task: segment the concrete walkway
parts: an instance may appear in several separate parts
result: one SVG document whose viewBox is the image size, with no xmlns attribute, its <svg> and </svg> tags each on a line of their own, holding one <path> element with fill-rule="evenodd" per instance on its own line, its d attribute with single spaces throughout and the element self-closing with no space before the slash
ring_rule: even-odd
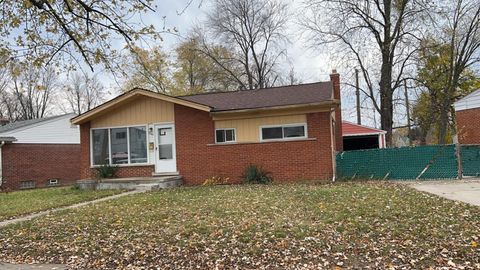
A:
<svg viewBox="0 0 480 270">
<path fill-rule="evenodd" d="M 442 181 L 424 182 L 420 182 L 412 183 L 412 187 L 418 190 L 434 194 L 449 199 L 464 202 L 473 205 L 480 206 L 480 179 L 473 180 L 458 180 Z"/>
<path fill-rule="evenodd" d="M 135 190 L 110 196 L 90 201 L 88 201 L 68 206 L 57 208 L 36 213 L 9 220 L 3 221 L 0 222 L 0 228 L 13 224 L 34 219 L 35 218 L 47 215 L 53 213 L 69 209 L 72 209 L 84 206 L 101 202 L 119 198 L 125 196 L 145 192 L 145 190 Z M 0 263 L 0 269 L 3 269 L 3 267 Z"/>
<path fill-rule="evenodd" d="M 41 264 L 36 265 L 34 264 L 15 264 L 1 263 L 0 261 L 0 269 L 3 270 L 62 270 L 67 269 L 67 265 Z"/>
</svg>

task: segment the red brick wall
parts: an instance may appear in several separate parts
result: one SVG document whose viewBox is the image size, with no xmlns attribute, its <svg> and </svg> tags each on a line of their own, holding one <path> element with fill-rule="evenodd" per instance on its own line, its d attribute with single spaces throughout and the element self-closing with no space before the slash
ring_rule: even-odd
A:
<svg viewBox="0 0 480 270">
<path fill-rule="evenodd" d="M 208 112 L 203 112 L 183 106 L 175 105 L 175 118 L 177 161 L 177 166 L 185 184 L 190 185 L 200 184 L 209 177 L 214 176 L 229 177 L 232 182 L 239 182 L 244 169 L 247 165 L 252 164 L 260 165 L 272 173 L 274 180 L 279 182 L 305 180 L 324 180 L 331 179 L 333 175 L 329 113 L 315 113 L 307 115 L 308 135 L 316 140 L 309 140 L 285 142 L 255 143 L 228 145 L 214 145 L 214 124 Z"/>
<path fill-rule="evenodd" d="M 88 122 L 81 125 L 80 126 L 80 143 L 81 147 L 80 152 L 80 162 L 81 166 L 80 175 L 80 179 L 86 179 L 90 178 L 94 175 L 92 170 L 90 168 L 90 122 Z"/>
<path fill-rule="evenodd" d="M 81 167 L 80 176 L 81 179 L 92 179 L 97 177 L 96 170 L 91 168 L 90 153 L 90 122 L 80 125 L 80 139 L 81 143 L 80 158 Z M 141 166 L 119 167 L 116 176 L 121 178 L 130 177 L 151 177 L 154 170 L 154 165 L 150 165 L 146 166 Z"/>
<path fill-rule="evenodd" d="M 7 144 L 2 147 L 3 187 L 11 190 L 20 189 L 20 181 L 30 181 L 32 180 L 36 182 L 36 187 L 47 187 L 49 179 L 55 178 L 60 180 L 60 185 L 70 185 L 80 178 L 80 145 L 46 144 L 13 144 Z"/>
<path fill-rule="evenodd" d="M 214 145 L 214 123 L 209 113 L 179 105 L 175 105 L 175 125 L 176 139 L 177 169 L 183 177 L 184 183 L 188 185 L 202 184 L 205 179 L 214 176 L 230 177 L 232 183 L 239 183 L 244 169 L 249 164 L 260 165 L 272 173 L 274 180 L 280 182 L 304 180 L 329 180 L 333 177 L 330 125 L 330 113 L 315 113 L 307 114 L 308 135 L 311 139 L 307 140 L 284 142 L 254 143 L 242 143 L 231 145 Z M 80 125 L 81 146 L 81 179 L 96 178 L 95 170 L 90 168 L 90 123 Z M 151 176 L 155 165 L 150 166 L 126 167 L 120 167 L 117 173 L 117 177 L 146 177 Z"/>
<path fill-rule="evenodd" d="M 335 118 L 336 128 L 335 135 L 336 151 L 343 151 L 343 142 L 342 119 L 341 106 L 338 106 L 335 110 Z M 330 76 L 331 81 L 333 84 L 333 93 L 334 99 L 341 101 L 340 77 L 340 76 L 335 70 L 334 70 Z"/>
<path fill-rule="evenodd" d="M 480 107 L 475 109 L 471 109 L 459 111 L 456 112 L 456 119 L 458 139 L 461 144 L 480 144 Z"/>
</svg>

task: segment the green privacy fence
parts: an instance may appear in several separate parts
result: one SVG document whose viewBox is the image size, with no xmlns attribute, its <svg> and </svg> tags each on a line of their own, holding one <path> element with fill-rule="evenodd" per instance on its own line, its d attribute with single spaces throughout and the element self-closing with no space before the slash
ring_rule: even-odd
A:
<svg viewBox="0 0 480 270">
<path fill-rule="evenodd" d="M 424 146 L 393 148 L 347 151 L 338 153 L 336 157 L 337 167 L 337 177 L 340 179 L 452 179 L 457 178 L 458 170 L 455 145 L 434 145 L 432 146 Z M 464 166 L 464 171 L 471 175 L 478 172 L 480 167 L 480 146 L 472 147 L 467 150 L 465 155 L 469 157 L 468 161 L 462 162 Z"/>
<path fill-rule="evenodd" d="M 480 176 L 480 145 L 462 145 L 461 150 L 462 169 L 464 177 L 465 176 L 473 176 L 477 177 Z"/>
</svg>

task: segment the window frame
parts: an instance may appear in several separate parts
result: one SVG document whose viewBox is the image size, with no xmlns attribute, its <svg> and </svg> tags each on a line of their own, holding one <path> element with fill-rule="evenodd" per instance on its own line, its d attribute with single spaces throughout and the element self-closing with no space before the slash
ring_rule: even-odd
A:
<svg viewBox="0 0 480 270">
<path fill-rule="evenodd" d="M 236 143 L 237 141 L 237 135 L 236 128 L 215 128 L 214 134 L 215 140 L 215 144 L 227 144 Z M 218 142 L 217 139 L 217 131 L 220 131 L 218 130 L 223 130 L 224 132 L 228 130 L 233 130 L 234 136 L 234 140 L 232 141 L 226 141 L 226 132 L 225 135 L 225 142 Z"/>
<path fill-rule="evenodd" d="M 308 130 L 307 123 L 294 123 L 290 124 L 286 124 L 268 125 L 263 125 L 259 126 L 259 136 L 260 142 L 282 141 L 289 141 L 303 139 L 307 139 L 308 137 Z M 278 128 L 281 127 L 282 129 L 282 138 L 266 139 L 263 138 L 263 132 L 262 132 L 264 128 Z M 285 133 L 284 128 L 287 127 L 301 127 L 299 126 L 303 126 L 304 130 L 304 136 L 294 137 L 285 137 Z"/>
<path fill-rule="evenodd" d="M 108 136 L 108 145 L 109 165 L 113 166 L 124 167 L 137 166 L 141 166 L 150 165 L 150 160 L 148 144 L 149 146 L 149 130 L 147 124 L 140 125 L 135 125 L 117 126 L 90 128 L 90 165 L 92 168 L 102 166 L 94 164 L 93 155 L 93 130 L 107 130 Z M 147 157 L 147 161 L 144 163 L 131 163 L 130 142 L 130 128 L 136 128 L 141 127 L 145 128 L 146 143 Z M 127 138 L 127 148 L 128 164 L 112 164 L 112 160 L 111 129 L 118 129 L 121 128 L 127 128 L 126 134 Z"/>
</svg>

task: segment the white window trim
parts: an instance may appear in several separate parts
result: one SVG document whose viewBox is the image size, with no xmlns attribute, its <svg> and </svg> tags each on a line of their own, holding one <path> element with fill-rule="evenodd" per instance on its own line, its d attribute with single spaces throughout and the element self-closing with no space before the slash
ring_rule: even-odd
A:
<svg viewBox="0 0 480 270">
<path fill-rule="evenodd" d="M 215 142 L 217 144 L 227 144 L 236 143 L 237 141 L 237 135 L 236 128 L 216 128 L 214 132 Z M 219 130 L 225 130 L 223 131 L 229 130 L 233 130 L 234 134 L 234 139 L 233 141 L 217 142 L 217 138 L 216 133 Z M 225 138 L 226 140 L 226 135 Z"/>
<path fill-rule="evenodd" d="M 60 182 L 59 183 L 59 179 L 55 178 L 51 179 L 49 179 L 48 182 L 48 186 L 58 186 Z"/>
<path fill-rule="evenodd" d="M 108 137 L 109 159 L 109 165 L 113 166 L 124 167 L 140 166 L 151 165 L 149 161 L 149 132 L 148 125 L 147 124 L 143 125 L 138 125 L 118 126 L 102 127 L 94 128 L 90 128 L 90 164 L 91 168 L 99 167 L 102 165 L 95 165 L 93 159 L 93 130 L 102 130 L 107 129 L 108 133 Z M 130 150 L 129 129 L 134 127 L 144 127 L 146 132 L 146 136 L 147 158 L 147 163 L 130 163 Z M 128 164 L 112 164 L 111 141 L 111 129 L 117 129 L 120 128 L 127 128 L 127 142 L 128 160 Z"/>
<path fill-rule="evenodd" d="M 259 139 L 261 142 L 280 141 L 291 141 L 308 138 L 308 132 L 307 123 L 295 123 L 291 124 L 287 124 L 267 125 L 263 125 L 259 126 Z M 264 139 L 262 129 L 265 128 L 274 128 L 277 127 L 281 127 L 282 129 L 282 138 L 278 139 Z M 299 126 L 303 126 L 304 128 L 304 136 L 297 137 L 293 137 L 285 138 L 284 135 L 284 128 L 287 127 L 296 127 Z"/>
</svg>

